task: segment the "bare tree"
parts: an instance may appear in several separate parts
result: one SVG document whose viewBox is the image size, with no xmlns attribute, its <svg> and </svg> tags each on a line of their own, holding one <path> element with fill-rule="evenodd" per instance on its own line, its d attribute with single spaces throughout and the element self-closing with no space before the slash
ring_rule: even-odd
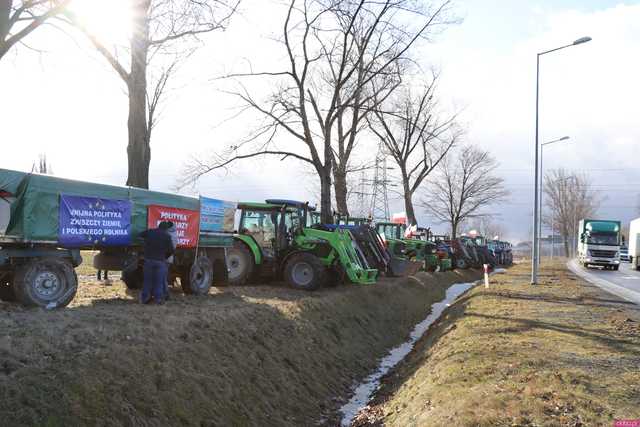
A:
<svg viewBox="0 0 640 427">
<path fill-rule="evenodd" d="M 144 188 L 149 188 L 149 168 L 151 157 L 150 143 L 152 130 L 156 122 L 158 105 L 167 87 L 167 83 L 176 70 L 178 64 L 196 48 L 198 35 L 224 28 L 238 7 L 240 0 L 131 0 L 133 24 L 128 48 L 129 57 L 119 58 L 117 47 L 108 46 L 91 32 L 91 28 L 87 28 L 79 18 L 70 11 L 65 14 L 69 21 L 86 35 L 98 52 L 104 57 L 126 85 L 129 99 L 128 132 L 128 172 L 127 185 Z M 153 61 L 157 65 L 149 67 Z"/>
<path fill-rule="evenodd" d="M 506 198 L 509 194 L 503 185 L 504 179 L 493 175 L 499 164 L 488 152 L 469 145 L 461 148 L 454 158 L 448 157 L 443 160 L 438 167 L 438 172 L 432 181 L 424 198 L 422 204 L 428 214 L 437 220 L 450 225 L 452 238 L 457 236 L 459 225 L 464 221 L 489 215 L 483 208 Z"/>
<path fill-rule="evenodd" d="M 373 79 L 383 74 L 392 72 L 411 47 L 431 30 L 446 22 L 446 13 L 450 0 L 441 0 L 437 5 L 406 0 L 289 0 L 280 42 L 287 59 L 285 69 L 231 75 L 237 78 L 240 89 L 234 93 L 248 110 L 258 114 L 263 120 L 258 128 L 231 150 L 223 153 L 215 153 L 210 161 L 195 160 L 193 164 L 187 165 L 185 184 L 196 180 L 203 175 L 217 169 L 224 168 L 234 161 L 257 156 L 272 155 L 299 160 L 312 167 L 319 177 L 321 194 L 320 207 L 323 222 L 332 222 L 332 179 L 335 165 L 346 174 L 355 142 L 355 136 L 367 107 L 361 108 L 372 95 L 368 91 Z M 240 80 L 247 77 L 262 78 L 265 85 L 276 87 L 275 91 L 264 100 L 259 100 Z M 336 127 L 343 125 L 348 121 L 350 125 L 342 132 L 336 149 Z M 290 144 L 275 141 L 282 134 L 286 135 Z M 344 114 L 348 108 L 353 108 L 351 118 Z"/>
<path fill-rule="evenodd" d="M 475 230 L 481 235 L 489 239 L 493 239 L 497 236 L 500 238 L 504 237 L 505 231 L 504 224 L 496 222 L 494 218 L 487 216 L 482 216 L 468 221 L 468 226 L 469 230 Z"/>
<path fill-rule="evenodd" d="M 53 169 L 51 165 L 47 160 L 46 154 L 40 154 L 37 162 L 33 163 L 31 171 L 36 173 L 53 175 Z"/>
<path fill-rule="evenodd" d="M 440 163 L 459 139 L 462 133 L 456 122 L 457 114 L 445 115 L 439 109 L 435 94 L 438 75 L 434 73 L 431 80 L 423 86 L 422 90 L 418 93 L 412 88 L 406 85 L 390 103 L 382 103 L 382 109 L 376 109 L 373 119 L 369 120 L 371 130 L 378 136 L 397 165 L 399 169 L 407 218 L 410 224 L 417 224 L 413 200 L 413 196 L 428 176 Z"/>
<path fill-rule="evenodd" d="M 569 172 L 561 168 L 551 170 L 545 174 L 543 188 L 545 199 L 545 205 L 550 215 L 543 217 L 543 222 L 552 229 L 554 233 L 558 233 L 563 237 L 565 256 L 569 257 L 570 253 L 569 241 L 576 243 L 578 228 L 578 222 L 582 219 L 593 217 L 596 213 L 601 201 L 596 192 L 592 190 L 588 176 Z"/>
<path fill-rule="evenodd" d="M 8 0 L 0 0 L 0 60 L 4 57 L 13 46 L 17 44 L 22 43 L 25 38 L 49 19 L 61 13 L 71 0 L 22 0 L 18 1 Z"/>
</svg>

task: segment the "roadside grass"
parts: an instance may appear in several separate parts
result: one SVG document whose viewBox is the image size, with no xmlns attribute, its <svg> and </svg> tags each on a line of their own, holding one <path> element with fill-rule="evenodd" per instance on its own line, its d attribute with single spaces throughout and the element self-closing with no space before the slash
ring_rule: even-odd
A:
<svg viewBox="0 0 640 427">
<path fill-rule="evenodd" d="M 492 287 L 478 286 L 459 299 L 417 345 L 407 360 L 388 376 L 370 408 L 362 413 L 353 425 L 426 426 L 557 426 L 611 426 L 614 419 L 640 419 L 640 312 L 637 306 L 605 293 L 571 274 L 560 259 L 542 266 L 540 286 L 530 286 L 529 265 L 525 263 L 515 266 L 505 274 L 492 276 Z"/>
</svg>

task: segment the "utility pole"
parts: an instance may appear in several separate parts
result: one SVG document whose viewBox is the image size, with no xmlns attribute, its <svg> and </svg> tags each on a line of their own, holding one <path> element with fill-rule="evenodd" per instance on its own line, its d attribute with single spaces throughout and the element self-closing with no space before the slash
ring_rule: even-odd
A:
<svg viewBox="0 0 640 427">
<path fill-rule="evenodd" d="M 386 160 L 387 156 L 385 152 L 383 144 L 380 143 L 378 147 L 378 151 L 376 155 L 375 164 L 370 212 L 373 219 L 376 220 L 388 220 L 390 217 L 390 212 L 388 198 L 388 186 L 389 182 L 387 176 L 387 164 Z"/>
</svg>

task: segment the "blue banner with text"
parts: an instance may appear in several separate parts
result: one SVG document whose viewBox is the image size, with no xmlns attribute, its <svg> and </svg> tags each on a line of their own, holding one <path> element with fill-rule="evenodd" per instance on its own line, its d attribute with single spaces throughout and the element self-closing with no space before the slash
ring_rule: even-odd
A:
<svg viewBox="0 0 640 427">
<path fill-rule="evenodd" d="M 62 246 L 69 247 L 104 246 L 114 246 L 129 245 L 131 241 L 131 202 L 127 200 L 117 200 L 65 195 L 61 195 L 59 211 L 59 242 Z"/>
</svg>

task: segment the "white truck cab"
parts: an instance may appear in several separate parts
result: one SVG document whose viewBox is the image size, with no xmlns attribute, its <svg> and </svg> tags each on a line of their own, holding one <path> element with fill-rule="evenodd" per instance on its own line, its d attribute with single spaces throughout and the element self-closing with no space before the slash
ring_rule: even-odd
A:
<svg viewBox="0 0 640 427">
<path fill-rule="evenodd" d="M 583 219 L 579 221 L 578 240 L 578 260 L 584 267 L 595 266 L 601 266 L 605 269 L 614 270 L 618 270 L 620 263 L 620 248 L 621 226 L 620 221 Z"/>
</svg>

